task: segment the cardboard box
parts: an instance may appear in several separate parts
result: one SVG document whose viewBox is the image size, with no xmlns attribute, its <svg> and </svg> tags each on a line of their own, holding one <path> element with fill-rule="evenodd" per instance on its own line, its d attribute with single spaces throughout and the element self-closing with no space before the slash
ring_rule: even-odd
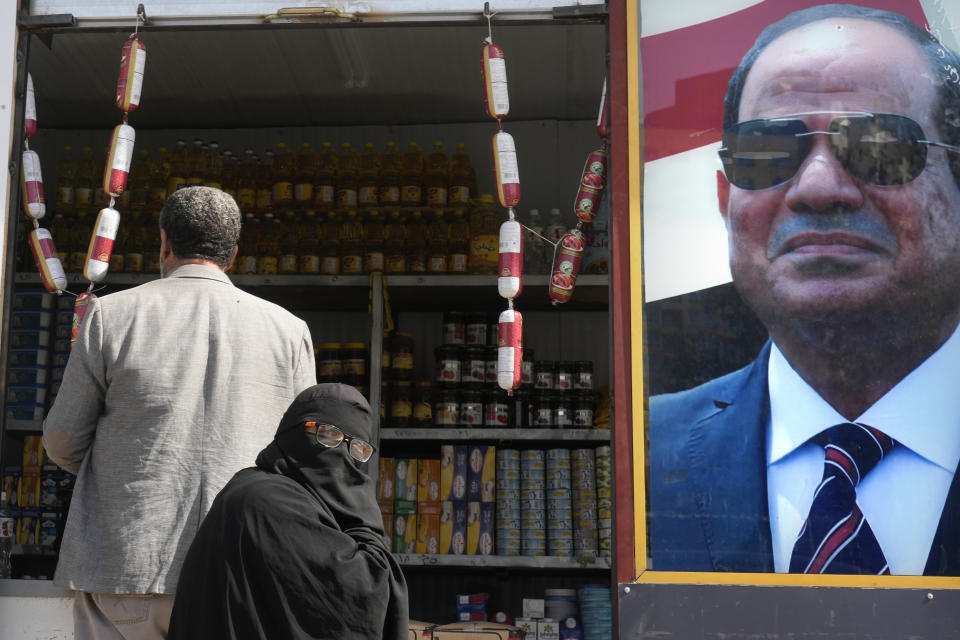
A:
<svg viewBox="0 0 960 640">
<path fill-rule="evenodd" d="M 417 519 L 417 536 L 415 546 L 415 553 L 430 554 L 437 554 L 439 550 L 440 515 L 430 515 L 418 514 Z"/>
<path fill-rule="evenodd" d="M 414 458 L 396 458 L 396 464 L 395 483 L 394 488 L 396 501 L 400 501 L 404 500 L 414 502 L 417 500 L 418 460 Z"/>
<path fill-rule="evenodd" d="M 22 508 L 35 508 L 40 506 L 41 480 L 39 473 L 25 473 L 19 478 L 18 489 L 18 506 Z"/>
<path fill-rule="evenodd" d="M 433 629 L 433 640 L 523 640 L 522 632 L 518 627 L 490 622 L 460 622 L 438 626 Z"/>
<path fill-rule="evenodd" d="M 495 502 L 495 457 L 496 447 L 484 445 L 470 445 L 468 449 L 467 494 L 467 501 L 490 502 Z"/>
<path fill-rule="evenodd" d="M 490 555 L 494 553 L 495 507 L 494 503 L 467 502 L 467 539 L 466 553 L 470 555 Z"/>
<path fill-rule="evenodd" d="M 393 519 L 393 538 L 392 551 L 395 553 L 414 553 L 417 531 L 417 518 L 416 514 L 394 514 Z"/>
<path fill-rule="evenodd" d="M 514 624 L 519 628 L 523 637 L 522 640 L 536 640 L 537 628 L 536 620 L 525 617 L 519 617 L 514 620 Z"/>
<path fill-rule="evenodd" d="M 523 618 L 528 619 L 539 619 L 544 617 L 545 613 L 545 600 L 541 598 L 523 598 L 522 605 Z"/>
<path fill-rule="evenodd" d="M 433 623 L 419 621 L 410 619 L 409 622 L 409 633 L 408 640 L 431 640 L 432 636 L 432 630 L 436 625 Z"/>
<path fill-rule="evenodd" d="M 559 640 L 559 624 L 557 621 L 547 618 L 537 620 L 537 640 Z"/>
<path fill-rule="evenodd" d="M 395 499 L 394 487 L 396 471 L 396 458 L 380 458 L 378 464 L 377 493 L 377 500 L 382 509 L 391 510 Z"/>
<path fill-rule="evenodd" d="M 384 538 L 388 552 L 393 552 L 394 532 L 394 512 L 386 511 L 381 510 L 384 532 Z"/>
<path fill-rule="evenodd" d="M 39 511 L 21 511 L 17 521 L 16 544 L 37 544 L 37 534 L 39 519 Z"/>
<path fill-rule="evenodd" d="M 44 460 L 44 451 L 42 443 L 42 436 L 38 435 L 29 435 L 24 438 L 23 456 L 22 461 L 22 467 L 24 474 L 31 473 L 39 474 L 42 468 Z"/>
<path fill-rule="evenodd" d="M 441 468 L 440 501 L 466 501 L 467 465 L 467 458 L 468 454 L 466 445 L 441 445 Z"/>
<path fill-rule="evenodd" d="M 441 503 L 440 530 L 440 537 L 439 554 L 462 554 L 466 551 L 467 505 L 463 502 L 446 501 Z"/>
<path fill-rule="evenodd" d="M 439 516 L 441 512 L 440 487 L 440 460 L 420 460 L 418 474 L 417 514 Z"/>
</svg>

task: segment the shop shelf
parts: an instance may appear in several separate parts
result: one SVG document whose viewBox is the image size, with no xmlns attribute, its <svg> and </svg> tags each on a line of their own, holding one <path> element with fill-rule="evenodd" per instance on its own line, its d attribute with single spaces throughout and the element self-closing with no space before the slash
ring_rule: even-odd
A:
<svg viewBox="0 0 960 640">
<path fill-rule="evenodd" d="M 38 432 L 42 431 L 42 421 L 22 420 L 8 420 L 6 423 L 6 431 L 11 432 Z"/>
<path fill-rule="evenodd" d="M 487 441 L 564 442 L 579 441 L 610 442 L 610 429 L 538 429 L 498 428 L 492 429 L 482 428 L 384 428 L 380 430 L 381 441 L 394 440 L 423 440 L 454 441 L 458 440 Z"/>
<path fill-rule="evenodd" d="M 610 557 L 562 557 L 540 556 L 534 557 L 516 556 L 480 555 L 409 554 L 395 553 L 394 556 L 403 567 L 440 567 L 490 569 L 533 569 L 542 570 L 546 569 L 567 570 L 609 570 L 612 566 Z"/>
</svg>

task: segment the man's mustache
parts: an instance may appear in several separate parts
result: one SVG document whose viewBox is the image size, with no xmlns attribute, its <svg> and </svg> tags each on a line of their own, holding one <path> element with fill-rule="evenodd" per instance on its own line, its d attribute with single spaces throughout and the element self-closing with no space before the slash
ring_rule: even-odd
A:
<svg viewBox="0 0 960 640">
<path fill-rule="evenodd" d="M 798 213 L 792 216 L 774 229 L 768 240 L 767 255 L 768 259 L 772 259 L 784 253 L 786 245 L 792 238 L 805 233 L 847 233 L 858 237 L 893 255 L 897 254 L 898 244 L 895 234 L 888 228 L 860 211 L 852 212 L 826 213 Z"/>
</svg>

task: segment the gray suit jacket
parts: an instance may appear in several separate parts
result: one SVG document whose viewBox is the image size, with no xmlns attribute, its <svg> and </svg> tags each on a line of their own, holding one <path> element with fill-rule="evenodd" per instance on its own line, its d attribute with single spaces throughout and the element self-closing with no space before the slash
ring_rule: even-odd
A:
<svg viewBox="0 0 960 640">
<path fill-rule="evenodd" d="M 93 593 L 174 593 L 185 553 L 215 496 L 237 470 L 252 465 L 258 453 L 272 439 L 282 414 L 299 391 L 316 383 L 311 336 L 305 323 L 280 307 L 237 289 L 223 272 L 207 265 L 183 264 L 165 278 L 94 300 L 81 327 L 56 400 L 42 428 L 48 456 L 77 477 L 55 579 L 60 585 Z"/>
</svg>

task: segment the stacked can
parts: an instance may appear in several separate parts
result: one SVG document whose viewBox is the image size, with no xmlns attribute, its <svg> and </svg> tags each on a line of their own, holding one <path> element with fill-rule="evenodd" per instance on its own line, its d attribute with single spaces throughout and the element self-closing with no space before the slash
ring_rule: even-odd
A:
<svg viewBox="0 0 960 640">
<path fill-rule="evenodd" d="M 596 449 L 597 514 L 598 518 L 598 539 L 601 555 L 606 556 L 612 555 L 613 534 L 612 529 L 612 492 L 613 486 L 611 446 L 601 446 Z"/>
<path fill-rule="evenodd" d="M 612 636 L 612 604 L 610 587 L 606 585 L 595 584 L 591 585 L 585 585 L 578 590 L 581 620 L 583 627 L 583 640 L 610 640 Z"/>
<path fill-rule="evenodd" d="M 496 554 L 506 556 L 519 556 L 521 551 L 521 502 L 520 498 L 521 474 L 520 451 L 515 449 L 496 449 Z"/>
<path fill-rule="evenodd" d="M 521 554 L 525 556 L 542 556 L 546 554 L 545 471 L 545 452 L 541 450 L 526 450 L 521 453 L 521 472 L 520 476 L 521 502 Z"/>
<path fill-rule="evenodd" d="M 573 513 L 572 502 L 570 449 L 559 448 L 546 451 L 546 479 L 547 499 L 546 503 L 547 519 L 547 533 L 548 555 L 567 557 L 571 556 L 573 551 Z"/>
<path fill-rule="evenodd" d="M 574 511 L 574 548 L 576 555 L 597 556 L 599 551 L 598 542 L 596 475 L 595 453 L 593 449 L 574 449 L 572 453 L 573 497 Z"/>
</svg>

